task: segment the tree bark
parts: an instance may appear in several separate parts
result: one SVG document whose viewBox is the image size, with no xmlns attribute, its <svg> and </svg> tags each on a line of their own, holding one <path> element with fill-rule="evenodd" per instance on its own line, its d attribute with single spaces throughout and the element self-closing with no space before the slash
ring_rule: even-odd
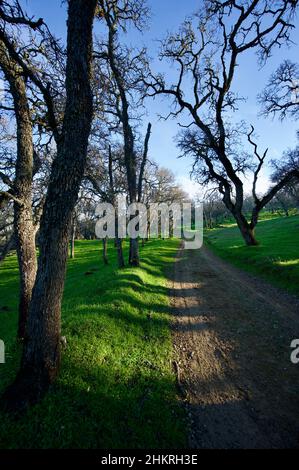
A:
<svg viewBox="0 0 299 470">
<path fill-rule="evenodd" d="M 109 181 L 109 198 L 114 207 L 116 206 L 116 199 L 115 194 L 116 194 L 114 182 L 113 167 L 113 158 L 111 146 L 109 146 L 109 161 L 108 165 Z M 118 215 L 116 212 L 116 236 L 114 241 L 114 245 L 117 250 L 118 265 L 120 269 L 123 269 L 125 266 L 122 243 L 122 239 L 119 238 L 118 219 Z"/>
<path fill-rule="evenodd" d="M 253 221 L 249 224 L 243 215 L 235 215 L 236 220 L 242 236 L 247 246 L 258 246 L 259 244 L 255 236 L 255 227 L 257 222 L 257 220 L 255 224 Z"/>
<path fill-rule="evenodd" d="M 109 63 L 117 85 L 121 102 L 121 111 L 119 116 L 121 120 L 123 128 L 124 146 L 124 159 L 126 170 L 129 198 L 130 204 L 136 203 L 138 199 L 137 176 L 137 161 L 135 147 L 135 139 L 132 127 L 131 128 L 129 113 L 129 104 L 127 96 L 127 91 L 122 77 L 122 73 L 117 62 L 116 53 L 116 43 L 117 27 L 111 22 L 111 18 L 107 12 L 105 16 L 109 31 L 108 48 L 108 53 Z M 133 267 L 140 265 L 139 257 L 138 240 L 130 240 L 129 261 L 129 265 Z M 151 124 L 149 124 L 145 144 L 146 144 L 144 158 L 146 162 L 148 148 L 148 143 L 151 131 Z M 140 182 L 141 186 L 140 191 L 142 190 L 142 175 Z"/>
<path fill-rule="evenodd" d="M 35 240 L 35 230 L 32 211 L 32 189 L 33 167 L 33 153 L 32 126 L 29 107 L 27 101 L 25 85 L 23 79 L 19 85 L 22 90 L 20 94 L 20 99 L 18 103 L 15 102 L 17 126 L 17 144 L 18 150 L 14 188 L 14 193 L 18 199 L 22 200 L 23 204 L 14 203 L 14 231 L 16 239 L 17 252 L 20 275 L 20 291 L 19 308 L 18 339 L 24 339 L 26 332 L 26 328 L 32 292 L 36 276 L 37 264 Z"/>
<path fill-rule="evenodd" d="M 226 186 L 225 190 L 226 191 L 222 192 L 223 196 L 223 201 L 225 205 L 235 219 L 239 228 L 241 234 L 247 246 L 256 246 L 259 244 L 255 237 L 255 228 L 258 222 L 258 219 L 261 208 L 257 202 L 252 211 L 251 221 L 249 224 L 243 213 L 243 205 L 244 201 L 243 186 L 241 182 L 241 186 L 236 188 L 236 202 L 232 203 L 229 186 Z"/>
<path fill-rule="evenodd" d="M 27 97 L 25 81 L 18 64 L 11 58 L 2 41 L 0 41 L 0 65 L 10 86 L 10 91 L 13 98 L 17 129 L 17 154 L 15 174 L 15 178 L 11 189 L 15 198 L 14 207 L 14 230 L 18 260 L 20 277 L 19 317 L 18 324 L 18 338 L 23 339 L 25 335 L 27 321 L 33 286 L 35 281 L 37 265 L 35 239 L 35 230 L 32 211 L 32 186 L 34 159 L 31 113 Z"/>
<path fill-rule="evenodd" d="M 129 262 L 130 266 L 134 267 L 138 267 L 140 266 L 139 249 L 139 243 L 138 239 L 130 239 L 129 259 Z"/>
<path fill-rule="evenodd" d="M 23 350 L 20 370 L 14 383 L 4 394 L 4 401 L 9 409 L 25 410 L 27 406 L 40 400 L 56 377 L 59 370 L 61 351 L 61 303 L 64 285 L 70 226 L 73 212 L 78 196 L 79 189 L 86 165 L 87 149 L 93 111 L 92 102 L 91 79 L 92 49 L 92 30 L 97 0 L 69 0 L 68 16 L 67 65 L 66 76 L 66 104 L 62 134 L 57 146 L 57 156 L 53 164 L 49 186 L 40 227 L 40 252 L 37 276 L 30 307 L 27 330 L 27 337 Z"/>
<path fill-rule="evenodd" d="M 248 226 L 240 228 L 241 232 L 247 246 L 258 246 L 259 244 L 255 236 L 255 229 L 250 227 L 251 226 Z"/>
<path fill-rule="evenodd" d="M 138 185 L 138 202 L 142 202 L 143 186 L 144 178 L 144 174 L 146 167 L 146 165 L 148 160 L 149 142 L 151 134 L 152 125 L 153 124 L 149 123 L 147 129 L 147 131 L 144 143 L 144 147 L 143 156 L 140 169 Z"/>
<path fill-rule="evenodd" d="M 19 310 L 18 330 L 17 334 L 19 339 L 24 339 L 26 336 L 26 330 L 33 288 L 36 276 L 37 265 L 35 239 L 35 230 L 32 221 L 32 209 L 31 204 L 27 201 L 26 207 L 21 208 L 15 203 L 14 228 L 16 236 L 17 253 L 20 273 L 20 287 Z"/>
<path fill-rule="evenodd" d="M 123 252 L 122 241 L 121 239 L 117 237 L 116 241 L 117 247 L 118 265 L 120 269 L 123 269 L 125 266 L 125 262 Z"/>
</svg>

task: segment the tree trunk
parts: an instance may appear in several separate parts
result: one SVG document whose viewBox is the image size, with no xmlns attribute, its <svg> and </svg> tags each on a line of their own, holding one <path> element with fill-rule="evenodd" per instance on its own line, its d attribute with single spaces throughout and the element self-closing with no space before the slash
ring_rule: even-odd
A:
<svg viewBox="0 0 299 470">
<path fill-rule="evenodd" d="M 20 286 L 19 309 L 18 330 L 17 335 L 19 339 L 24 339 L 26 336 L 26 327 L 28 319 L 30 304 L 32 296 L 32 292 L 36 276 L 37 264 L 35 240 L 35 231 L 32 220 L 32 208 L 30 202 L 24 207 L 21 208 L 15 203 L 14 228 L 16 238 L 17 252 L 20 276 Z"/>
<path fill-rule="evenodd" d="M 87 148 L 91 125 L 92 115 L 91 68 L 92 58 L 92 28 L 97 0 L 70 0 L 68 15 L 68 34 L 66 84 L 66 104 L 62 135 L 57 148 L 57 156 L 53 164 L 49 186 L 40 228 L 40 252 L 37 276 L 30 307 L 27 330 L 27 338 L 24 346 L 20 370 L 14 383 L 5 393 L 3 399 L 8 409 L 24 410 L 27 406 L 40 400 L 56 377 L 59 370 L 61 350 L 61 303 L 64 285 L 70 227 L 73 213 L 86 164 Z"/>
<path fill-rule="evenodd" d="M 242 235 L 245 241 L 247 246 L 258 246 L 259 244 L 255 237 L 255 229 L 253 229 L 249 227 L 250 228 L 246 228 L 243 232 L 242 230 Z"/>
<path fill-rule="evenodd" d="M 247 246 L 255 246 L 259 245 L 259 244 L 255 237 L 255 225 L 254 227 L 245 220 L 238 218 L 237 223 L 243 238 Z"/>
<path fill-rule="evenodd" d="M 138 267 L 140 266 L 139 249 L 139 244 L 138 239 L 130 239 L 129 261 L 129 265 L 133 267 Z"/>
<path fill-rule="evenodd" d="M 34 161 L 33 156 L 33 145 L 31 113 L 27 97 L 26 86 L 24 79 L 19 66 L 10 56 L 3 42 L 0 40 L 0 65 L 10 86 L 10 91 L 13 99 L 17 128 L 17 156 L 15 174 L 15 178 L 11 189 L 15 198 L 14 207 L 14 232 L 18 259 L 20 278 L 19 316 L 18 325 L 18 338 L 23 339 L 25 335 L 26 326 L 33 287 L 35 281 L 37 265 L 35 241 L 35 230 L 32 211 L 32 190 L 33 168 Z"/>
<path fill-rule="evenodd" d="M 120 269 L 123 269 L 125 266 L 125 264 L 123 252 L 122 241 L 121 239 L 117 237 L 116 240 L 117 247 L 118 265 Z"/>
<path fill-rule="evenodd" d="M 75 259 L 75 240 L 72 235 L 70 242 L 70 259 Z"/>
<path fill-rule="evenodd" d="M 28 114 L 24 114 L 18 117 L 17 112 L 17 129 L 18 153 L 14 189 L 16 197 L 24 202 L 21 206 L 18 202 L 14 202 L 14 228 L 20 276 L 19 322 L 18 323 L 18 339 L 24 339 L 32 292 L 36 276 L 37 265 L 35 239 L 35 230 L 32 212 L 33 145 L 32 138 L 32 129 L 30 117 L 29 108 L 27 108 Z"/>
<path fill-rule="evenodd" d="M 106 236 L 104 239 L 103 237 L 103 260 L 105 265 L 108 265 L 109 264 L 108 257 L 108 241 Z"/>
<path fill-rule="evenodd" d="M 115 50 L 117 45 L 116 42 L 116 36 L 117 30 L 107 16 L 106 21 L 109 29 L 108 52 L 109 64 L 114 75 L 120 96 L 122 107 L 121 119 L 123 128 L 124 146 L 124 159 L 126 170 L 129 198 L 130 204 L 136 203 L 138 199 L 137 178 L 137 161 L 135 149 L 135 137 L 130 123 L 129 112 L 129 105 L 121 71 L 116 60 Z M 130 240 L 129 263 L 132 266 L 139 266 L 139 258 L 138 241 Z M 146 140 L 147 147 L 151 131 L 151 124 L 149 124 Z M 145 153 L 143 157 L 146 162 L 148 148 L 145 148 Z M 142 190 L 142 174 L 140 181 Z"/>
</svg>

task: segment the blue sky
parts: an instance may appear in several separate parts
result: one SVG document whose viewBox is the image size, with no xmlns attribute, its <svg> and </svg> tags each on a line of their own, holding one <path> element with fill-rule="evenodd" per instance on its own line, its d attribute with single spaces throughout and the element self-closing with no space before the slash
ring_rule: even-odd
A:
<svg viewBox="0 0 299 470">
<path fill-rule="evenodd" d="M 237 72 L 235 89 L 248 100 L 240 106 L 238 118 L 253 124 L 259 137 L 259 143 L 262 149 L 269 147 L 269 158 L 279 158 L 283 151 L 296 144 L 296 134 L 297 126 L 295 122 L 289 121 L 281 122 L 277 120 L 257 118 L 259 108 L 256 101 L 256 96 L 264 87 L 270 75 L 284 59 L 298 60 L 299 27 L 294 32 L 292 38 L 295 44 L 290 50 L 286 47 L 276 50 L 262 70 L 259 69 L 255 55 L 251 53 L 246 55 L 239 61 L 240 65 Z M 169 102 L 165 99 L 147 100 L 148 117 L 145 117 L 145 127 L 149 119 L 153 125 L 153 132 L 151 142 L 151 157 L 161 165 L 172 169 L 186 190 L 193 195 L 199 188 L 190 182 L 189 177 L 191 161 L 187 159 L 178 159 L 179 154 L 174 142 L 174 138 L 178 131 L 177 121 L 171 120 L 166 122 L 158 119 L 157 114 L 167 114 Z M 200 6 L 201 0 L 147 0 L 152 12 L 148 31 L 141 34 L 132 31 L 128 33 L 128 43 L 139 47 L 146 46 L 151 57 L 156 56 L 159 46 L 157 40 L 163 38 L 168 31 L 175 31 L 187 15 L 189 15 Z M 66 31 L 66 4 L 59 0 L 46 1 L 42 0 L 22 0 L 22 4 L 30 14 L 44 18 L 56 36 L 65 39 Z M 259 188 L 263 190 L 268 186 L 269 168 L 264 171 Z M 170 83 L 174 71 L 163 66 L 162 71 L 166 70 Z M 162 65 L 155 61 L 154 66 L 156 70 Z"/>
</svg>

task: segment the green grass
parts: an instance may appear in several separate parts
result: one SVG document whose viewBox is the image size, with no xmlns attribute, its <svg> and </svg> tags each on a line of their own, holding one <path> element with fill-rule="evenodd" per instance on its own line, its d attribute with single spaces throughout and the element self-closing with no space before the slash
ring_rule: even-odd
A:
<svg viewBox="0 0 299 470">
<path fill-rule="evenodd" d="M 269 218 L 265 217 L 257 225 L 256 235 L 260 245 L 256 247 L 249 247 L 245 246 L 237 226 L 232 226 L 205 231 L 205 241 L 216 254 L 237 266 L 249 272 L 260 276 L 275 285 L 295 294 L 299 295 L 299 215 L 294 215 L 290 217 Z"/>
<path fill-rule="evenodd" d="M 259 217 L 260 221 L 276 219 L 277 218 L 281 218 L 285 216 L 285 215 L 282 210 L 276 210 L 272 211 L 265 209 L 260 212 Z M 217 227 L 226 227 L 230 225 L 235 225 L 235 220 L 233 216 L 231 215 L 227 215 L 224 217 L 219 217 Z M 289 215 L 292 216 L 297 215 L 299 214 L 298 209 L 294 208 L 289 210 Z M 244 214 L 248 221 L 250 221 L 251 217 L 251 212 L 248 212 Z"/>
<path fill-rule="evenodd" d="M 67 337 L 68 346 L 64 352 L 60 376 L 44 400 L 16 422 L 5 414 L 0 415 L 0 448 L 174 448 L 187 445 L 183 412 L 176 394 L 175 377 L 171 367 L 172 355 L 169 298 L 165 272 L 172 266 L 179 242 L 175 240 L 162 241 L 156 240 L 148 243 L 142 250 L 142 269 L 116 270 L 115 247 L 109 247 L 110 263 L 108 267 L 103 266 L 99 241 L 76 242 L 76 260 L 69 260 L 62 312 L 62 335 Z M 19 358 L 19 352 L 15 342 L 17 313 L 18 275 L 16 257 L 9 257 L 0 270 L 0 314 L 1 318 L 0 337 L 5 341 L 7 350 L 6 364 L 0 366 L 0 393 L 14 378 Z"/>
</svg>

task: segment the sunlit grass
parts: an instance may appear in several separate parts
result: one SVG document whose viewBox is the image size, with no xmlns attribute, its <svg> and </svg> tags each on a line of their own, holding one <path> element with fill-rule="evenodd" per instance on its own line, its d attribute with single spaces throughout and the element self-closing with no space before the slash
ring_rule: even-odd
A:
<svg viewBox="0 0 299 470">
<path fill-rule="evenodd" d="M 293 293 L 299 294 L 299 261 L 298 257 L 299 249 L 299 216 L 295 215 L 288 217 L 275 217 L 269 220 L 265 217 L 259 223 L 256 230 L 256 236 L 261 245 L 254 247 L 246 247 L 237 227 L 227 227 L 215 229 L 211 231 L 206 231 L 205 235 L 206 243 L 219 255 L 239 267 L 262 277 L 276 285 L 285 289 Z"/>
<path fill-rule="evenodd" d="M 293 266 L 299 264 L 299 259 L 294 259 L 296 260 L 280 261 L 276 261 L 274 264 L 281 266 Z"/>
<path fill-rule="evenodd" d="M 76 242 L 76 259 L 69 261 L 63 304 L 62 333 L 67 339 L 67 348 L 64 352 L 61 372 L 58 380 L 42 403 L 34 408 L 17 423 L 4 414 L 0 415 L 0 448 L 46 448 L 50 447 L 65 448 L 136 448 L 149 447 L 156 448 L 185 446 L 185 429 L 183 415 L 176 396 L 175 378 L 172 369 L 172 348 L 169 324 L 169 297 L 165 273 L 172 266 L 179 242 L 174 240 L 148 242 L 142 250 L 142 268 L 117 270 L 115 247 L 111 244 L 109 249 L 110 265 L 104 268 L 101 256 L 101 243 L 97 241 Z M 18 349 L 15 342 L 18 288 L 18 276 L 15 257 L 10 257 L 0 269 L 0 311 L 4 306 L 9 310 L 1 312 L 0 338 L 7 344 L 7 362 L 5 366 L 0 366 L 1 390 L 13 380 L 18 362 Z"/>
</svg>

